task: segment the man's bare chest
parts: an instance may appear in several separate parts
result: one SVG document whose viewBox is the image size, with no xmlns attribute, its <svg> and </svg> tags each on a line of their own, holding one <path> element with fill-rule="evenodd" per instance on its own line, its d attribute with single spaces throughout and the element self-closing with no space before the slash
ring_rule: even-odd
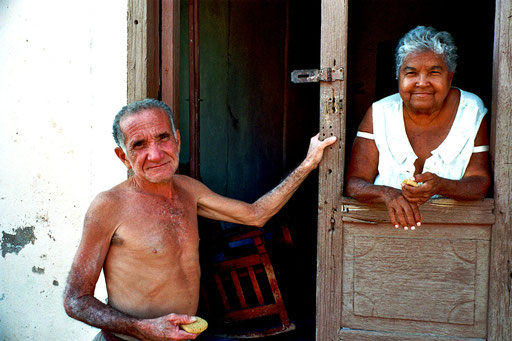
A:
<svg viewBox="0 0 512 341">
<path fill-rule="evenodd" d="M 197 220 L 197 215 L 195 209 L 192 209 L 187 203 L 180 200 L 162 200 L 149 197 L 144 200 L 138 200 L 136 204 L 129 205 L 126 209 L 126 214 L 123 214 L 120 222 L 112 238 L 112 245 L 145 252 L 161 252 L 165 250 L 169 252 L 175 252 L 184 248 L 193 247 L 198 243 Z"/>
</svg>

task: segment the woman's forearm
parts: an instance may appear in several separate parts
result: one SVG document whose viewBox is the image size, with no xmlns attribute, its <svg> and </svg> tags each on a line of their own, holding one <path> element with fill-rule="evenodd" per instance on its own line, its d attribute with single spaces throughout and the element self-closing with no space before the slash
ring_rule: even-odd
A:
<svg viewBox="0 0 512 341">
<path fill-rule="evenodd" d="M 369 203 L 386 202 L 386 196 L 388 196 L 389 191 L 397 191 L 396 189 L 386 186 L 378 186 L 363 179 L 355 177 L 350 177 L 347 181 L 345 189 L 347 195 L 359 201 Z"/>
<path fill-rule="evenodd" d="M 478 200 L 484 198 L 488 191 L 490 184 L 489 179 L 483 176 L 470 176 L 457 181 L 457 180 L 442 179 L 442 185 L 438 194 L 445 197 L 457 200 Z"/>
</svg>

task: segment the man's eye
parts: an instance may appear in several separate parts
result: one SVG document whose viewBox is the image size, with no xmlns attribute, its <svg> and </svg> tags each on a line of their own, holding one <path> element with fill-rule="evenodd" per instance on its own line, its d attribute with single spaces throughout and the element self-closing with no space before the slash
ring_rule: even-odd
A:
<svg viewBox="0 0 512 341">
<path fill-rule="evenodd" d="M 141 147 L 142 147 L 143 143 L 141 142 L 135 142 L 132 146 L 133 149 L 137 149 Z"/>
<path fill-rule="evenodd" d="M 166 141 L 170 139 L 170 134 L 166 133 L 163 133 L 165 134 L 161 134 L 159 137 L 161 141 L 162 140 Z"/>
</svg>

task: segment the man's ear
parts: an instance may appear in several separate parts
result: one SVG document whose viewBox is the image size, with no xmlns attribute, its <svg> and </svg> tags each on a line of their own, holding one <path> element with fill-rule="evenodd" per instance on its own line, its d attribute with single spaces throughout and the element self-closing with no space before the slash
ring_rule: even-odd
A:
<svg viewBox="0 0 512 341">
<path fill-rule="evenodd" d="M 178 129 L 176 131 L 176 140 L 178 147 L 178 151 L 180 151 L 181 144 L 180 133 Z"/>
<path fill-rule="evenodd" d="M 130 169 L 132 168 L 131 164 L 128 160 L 125 153 L 122 148 L 118 147 L 116 147 L 115 150 L 115 152 L 117 156 L 129 170 Z"/>
</svg>

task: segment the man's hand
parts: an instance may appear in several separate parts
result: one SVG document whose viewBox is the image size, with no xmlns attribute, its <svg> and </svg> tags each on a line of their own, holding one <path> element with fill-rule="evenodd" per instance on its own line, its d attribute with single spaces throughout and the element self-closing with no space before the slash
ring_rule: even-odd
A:
<svg viewBox="0 0 512 341">
<path fill-rule="evenodd" d="M 420 226 L 422 218 L 418 206 L 418 204 L 410 202 L 405 198 L 401 191 L 387 186 L 383 198 L 384 202 L 386 205 L 391 222 L 397 229 L 401 225 L 405 230 L 409 229 L 414 230 L 416 226 Z"/>
<path fill-rule="evenodd" d="M 191 316 L 172 313 L 158 318 L 142 320 L 140 326 L 142 339 L 147 340 L 156 341 L 185 340 L 194 339 L 200 334 L 192 334 L 180 329 L 180 325 L 194 322 L 195 318 Z"/>
<path fill-rule="evenodd" d="M 443 185 L 443 179 L 435 174 L 429 172 L 425 172 L 427 173 L 419 174 L 414 176 L 414 181 L 420 183 L 421 181 L 421 186 L 415 187 L 408 185 L 402 184 L 402 192 L 404 196 L 410 203 L 414 203 L 418 205 L 421 205 L 430 199 L 434 195 L 439 193 Z"/>
<path fill-rule="evenodd" d="M 325 148 L 333 144 L 337 140 L 336 136 L 329 137 L 322 141 L 319 140 L 319 133 L 310 139 L 310 143 L 307 155 L 305 160 L 314 168 L 316 168 L 322 159 Z"/>
</svg>

